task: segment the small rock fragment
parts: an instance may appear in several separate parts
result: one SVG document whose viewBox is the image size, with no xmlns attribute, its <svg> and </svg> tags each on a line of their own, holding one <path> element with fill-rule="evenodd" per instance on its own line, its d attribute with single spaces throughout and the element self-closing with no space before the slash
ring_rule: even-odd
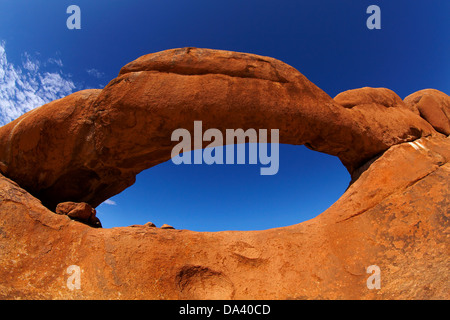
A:
<svg viewBox="0 0 450 320">
<path fill-rule="evenodd" d="M 156 227 L 156 225 L 151 222 L 148 222 L 143 225 L 146 227 Z"/>
<path fill-rule="evenodd" d="M 96 210 L 88 204 L 83 202 L 79 203 L 75 202 L 64 202 L 58 204 L 56 208 L 56 213 L 62 215 L 66 215 L 72 219 L 78 221 L 82 222 L 96 228 L 102 227 L 100 221 L 96 216 Z"/>
</svg>

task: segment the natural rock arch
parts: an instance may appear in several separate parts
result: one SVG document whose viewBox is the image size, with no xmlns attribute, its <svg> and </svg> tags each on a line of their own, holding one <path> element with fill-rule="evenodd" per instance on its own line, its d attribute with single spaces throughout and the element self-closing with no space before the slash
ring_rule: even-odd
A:
<svg viewBox="0 0 450 320">
<path fill-rule="evenodd" d="M 129 64 L 102 90 L 81 91 L 36 109 L 0 129 L 0 279 L 0 298 L 153 299 L 404 299 L 448 298 L 448 218 L 450 161 L 450 139 L 445 132 L 450 103 L 448 95 L 434 90 L 419 91 L 403 101 L 389 89 L 364 88 L 345 92 L 332 99 L 293 68 L 275 59 L 247 54 L 204 49 L 184 48 L 144 56 Z M 314 149 L 338 156 L 352 175 L 354 181 L 338 201 L 314 219 L 288 227 L 248 232 L 198 232 L 139 226 L 106 229 L 90 227 L 48 210 L 63 201 L 85 201 L 94 206 L 132 184 L 136 173 L 168 159 L 172 145 L 169 134 L 176 128 L 190 129 L 194 120 L 202 119 L 205 126 L 221 129 L 231 128 L 280 129 L 280 143 L 305 144 Z M 66 286 L 68 268 L 74 265 L 82 272 L 80 289 L 72 290 Z M 373 264 L 381 269 L 381 289 L 369 289 L 367 269 Z"/>
<path fill-rule="evenodd" d="M 0 157 L 2 172 L 42 200 L 53 211 L 58 203 L 66 201 L 87 202 L 94 207 L 133 184 L 137 173 L 169 159 L 172 147 L 171 134 L 176 128 L 185 128 L 192 131 L 194 120 L 202 120 L 205 128 L 217 128 L 223 131 L 228 128 L 280 129 L 280 143 L 306 145 L 315 150 L 338 156 L 351 174 L 364 163 L 393 145 L 430 135 L 435 132 L 430 124 L 407 108 L 401 99 L 393 92 L 387 89 L 366 88 L 338 95 L 334 100 L 292 67 L 276 59 L 249 54 L 207 49 L 183 48 L 146 55 L 124 66 L 117 77 L 102 90 L 84 90 L 35 109 L 0 129 Z"/>
</svg>

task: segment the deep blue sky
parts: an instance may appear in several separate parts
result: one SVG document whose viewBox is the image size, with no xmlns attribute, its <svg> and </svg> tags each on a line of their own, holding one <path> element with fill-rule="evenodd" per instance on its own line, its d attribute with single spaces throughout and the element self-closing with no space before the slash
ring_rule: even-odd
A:
<svg viewBox="0 0 450 320">
<path fill-rule="evenodd" d="M 450 94 L 450 35 L 448 23 L 450 11 L 450 0 L 421 0 L 357 1 L 353 0 L 263 1 L 164 0 L 159 1 L 115 0 L 33 0 L 0 0 L 0 41 L 4 41 L 9 62 L 19 66 L 24 61 L 24 53 L 30 54 L 36 59 L 58 58 L 64 63 L 60 71 L 73 81 L 77 90 L 89 87 L 102 87 L 115 77 L 123 65 L 144 54 L 171 48 L 190 46 L 247 52 L 274 57 L 292 65 L 332 97 L 345 90 L 366 86 L 391 88 L 403 98 L 412 92 L 425 88 L 435 88 Z M 337 158 L 310 151 L 298 146 L 282 146 L 280 150 L 280 171 L 276 176 L 265 177 L 259 176 L 259 165 L 175 166 L 169 162 L 148 170 L 140 175 L 135 185 L 113 199 L 117 205 L 102 205 L 96 209 L 105 227 L 120 226 L 151 221 L 158 225 L 167 223 L 179 228 L 203 231 L 261 229 L 292 224 L 311 218 L 323 211 L 343 193 L 349 182 L 349 176 Z M 66 25 L 66 8 L 73 3 L 81 7 L 82 30 L 67 30 Z M 368 30 L 366 26 L 366 8 L 373 4 L 381 6 L 381 30 Z M 97 77 L 85 72 L 92 69 L 98 71 Z"/>
</svg>

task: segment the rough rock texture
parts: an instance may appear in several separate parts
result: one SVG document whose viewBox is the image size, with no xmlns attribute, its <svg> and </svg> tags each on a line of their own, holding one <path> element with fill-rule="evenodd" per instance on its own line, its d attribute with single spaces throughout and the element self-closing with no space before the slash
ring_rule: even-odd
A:
<svg viewBox="0 0 450 320">
<path fill-rule="evenodd" d="M 333 100 L 346 108 L 351 108 L 364 106 L 379 105 L 383 106 L 387 108 L 398 107 L 405 107 L 404 103 L 400 97 L 396 93 L 389 89 L 385 88 L 377 88 L 366 87 L 362 88 L 356 89 L 346 91 L 338 94 Z"/>
<path fill-rule="evenodd" d="M 66 215 L 72 219 L 85 223 L 93 227 L 101 227 L 100 220 L 96 216 L 96 210 L 92 208 L 88 203 L 63 202 L 58 204 L 56 208 L 56 213 L 59 214 Z"/>
<path fill-rule="evenodd" d="M 157 226 L 155 224 L 151 222 L 148 222 L 144 224 L 145 227 L 149 227 L 154 228 Z"/>
<path fill-rule="evenodd" d="M 8 176 L 50 206 L 55 210 L 57 204 L 65 201 L 86 202 L 79 196 L 81 192 L 90 192 L 91 179 L 96 179 L 95 173 L 84 168 L 86 161 L 90 161 L 88 154 L 95 154 L 95 147 L 92 135 L 93 117 L 92 103 L 97 97 L 101 90 L 85 90 L 73 94 L 30 111 L 12 122 L 0 128 L 0 160 L 3 164 L 2 173 Z"/>
<path fill-rule="evenodd" d="M 426 89 L 415 92 L 404 99 L 407 106 L 413 111 L 419 114 L 431 124 L 437 131 L 447 135 L 450 135 L 450 97 L 447 95 L 435 89 Z"/>
<path fill-rule="evenodd" d="M 43 106 L 0 128 L 0 160 L 3 164 L 2 172 L 43 201 L 45 205 L 53 211 L 58 203 L 68 201 L 85 202 L 94 207 L 133 184 L 137 173 L 169 159 L 172 148 L 177 142 L 171 142 L 171 135 L 174 129 L 185 128 L 193 132 L 194 120 L 202 120 L 204 128 L 216 128 L 222 131 L 229 128 L 280 129 L 280 143 L 305 145 L 315 150 L 338 156 L 350 172 L 393 145 L 433 134 L 435 130 L 429 123 L 403 105 L 398 97 L 390 91 L 380 94 L 382 98 L 350 109 L 342 106 L 292 67 L 276 59 L 249 54 L 207 49 L 183 48 L 146 55 L 123 67 L 118 77 L 110 82 L 103 90 L 82 91 Z M 396 107 L 387 107 L 382 94 Z"/>
<path fill-rule="evenodd" d="M 408 97 L 404 102 L 391 90 L 379 88 L 365 88 L 347 91 L 332 99 L 293 68 L 275 59 L 247 54 L 203 49 L 183 48 L 144 56 L 129 64 L 102 90 L 83 91 L 33 110 L 0 130 L 0 299 L 75 299 L 450 299 L 449 216 L 450 137 L 435 130 L 437 126 L 424 110 L 447 110 L 447 95 L 433 91 L 431 101 Z M 204 128 L 280 128 L 280 143 L 307 144 L 311 148 L 338 156 L 352 174 L 353 182 L 340 199 L 327 210 L 312 220 L 288 227 L 248 232 L 232 231 L 204 232 L 135 226 L 108 229 L 94 228 L 51 211 L 64 201 L 87 202 L 93 207 L 130 185 L 138 172 L 168 159 L 171 151 L 170 133 L 178 127 L 192 130 L 193 120 L 202 120 Z M 366 269 L 375 264 L 381 269 L 381 289 L 368 289 Z M 80 289 L 68 286 L 74 265 L 80 267 Z"/>
<path fill-rule="evenodd" d="M 6 178 L 0 178 L 0 298 L 77 299 L 444 299 L 450 298 L 449 262 L 449 212 L 450 138 L 435 137 L 416 140 L 424 147 L 416 148 L 416 144 L 404 143 L 392 147 L 376 160 L 371 165 L 334 205 L 314 219 L 289 227 L 250 232 L 230 231 L 209 233 L 170 229 L 125 227 L 108 229 L 96 229 L 53 213 L 15 183 Z M 369 265 L 378 265 L 381 271 L 381 289 L 368 290 L 366 283 L 369 276 L 365 271 Z M 69 275 L 66 268 L 74 264 L 82 268 L 80 290 L 70 290 L 67 286 Z"/>
</svg>

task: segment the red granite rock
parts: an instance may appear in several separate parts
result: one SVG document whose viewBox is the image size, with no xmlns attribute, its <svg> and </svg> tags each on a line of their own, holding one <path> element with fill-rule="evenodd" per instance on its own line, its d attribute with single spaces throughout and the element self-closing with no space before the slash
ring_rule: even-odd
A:
<svg viewBox="0 0 450 320">
<path fill-rule="evenodd" d="M 96 216 L 96 210 L 86 203 L 64 202 L 58 204 L 56 208 L 56 214 L 66 215 L 72 219 L 82 222 L 94 227 L 101 227 L 101 224 L 99 220 Z"/>
<path fill-rule="evenodd" d="M 349 109 L 330 97 L 294 68 L 276 59 L 250 54 L 208 49 L 184 48 L 163 51 L 141 57 L 123 67 L 118 77 L 114 79 L 102 90 L 81 91 L 31 111 L 0 129 L 0 167 L 2 174 L 16 181 L 53 211 L 58 203 L 69 201 L 89 203 L 93 208 L 133 184 L 136 176 L 141 171 L 170 159 L 173 146 L 178 142 L 171 142 L 171 134 L 177 128 L 187 128 L 192 134 L 194 120 L 201 120 L 204 128 L 217 128 L 223 132 L 227 129 L 279 129 L 280 143 L 305 145 L 314 150 L 338 156 L 351 173 L 393 145 L 436 134 L 432 126 L 417 114 L 405 107 L 385 107 L 391 104 L 403 104 L 391 90 L 363 88 L 358 90 L 358 94 L 365 99 L 362 104 Z"/>
<path fill-rule="evenodd" d="M 125 227 L 108 229 L 94 228 L 49 211 L 39 201 L 12 181 L 0 175 L 0 299 L 448 299 L 450 288 L 448 278 L 448 244 L 449 213 L 450 139 L 441 137 L 416 139 L 417 148 L 408 142 L 393 146 L 367 168 L 335 204 L 314 219 L 293 226 L 257 231 L 194 232 L 187 230 L 166 230 L 159 228 L 145 228 Z M 373 265 L 380 267 L 381 289 L 369 289 L 367 268 Z M 71 289 L 66 285 L 70 274 L 67 268 L 74 265 L 81 269 L 80 289 Z"/>
<path fill-rule="evenodd" d="M 363 88 L 344 92 L 332 99 L 295 69 L 275 59 L 249 54 L 203 49 L 186 48 L 165 51 L 141 57 L 122 68 L 121 73 L 102 90 L 81 91 L 33 110 L 0 129 L 0 299 L 448 299 L 450 290 L 448 278 L 450 139 L 445 132 L 445 122 L 436 122 L 440 110 L 448 117 L 448 96 L 434 91 L 417 92 L 403 101 L 391 90 L 380 88 Z M 193 132 L 193 120 L 202 120 L 204 128 L 280 129 L 280 143 L 304 144 L 315 150 L 338 156 L 352 175 L 352 183 L 338 201 L 314 219 L 287 227 L 258 231 L 198 232 L 150 227 L 92 228 L 85 219 L 89 213 L 83 209 L 71 214 L 81 201 L 94 207 L 132 184 L 138 172 L 169 159 L 173 143 L 169 140 L 174 129 L 185 128 Z M 371 289 L 367 286 L 372 265 L 380 269 L 381 283 L 380 289 Z M 80 288 L 68 285 L 72 271 L 80 273 Z M 84 218 L 77 221 L 69 218 L 70 214 Z"/>
<path fill-rule="evenodd" d="M 419 114 L 425 119 L 438 131 L 446 135 L 450 135 L 450 97 L 443 92 L 433 89 L 426 89 L 415 92 L 404 99 L 407 106 L 412 110 Z"/>
</svg>

